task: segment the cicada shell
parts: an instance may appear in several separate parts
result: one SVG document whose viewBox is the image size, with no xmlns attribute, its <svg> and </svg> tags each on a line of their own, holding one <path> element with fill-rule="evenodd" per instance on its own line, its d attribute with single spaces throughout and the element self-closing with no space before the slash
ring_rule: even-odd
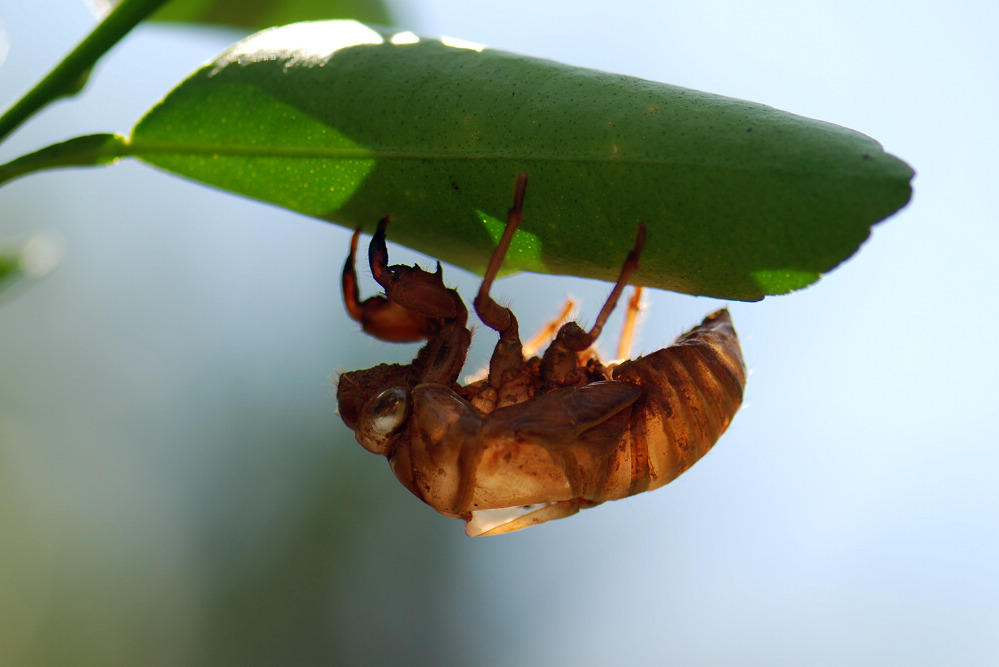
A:
<svg viewBox="0 0 999 667">
<path fill-rule="evenodd" d="M 473 305 L 479 318 L 499 335 L 486 378 L 463 387 L 457 382 L 470 342 L 466 307 L 457 292 L 444 286 L 439 265 L 436 274 L 406 266 L 389 266 L 385 238 L 388 219 L 382 220 L 370 244 L 369 259 L 373 275 L 386 294 L 359 302 L 354 265 L 358 232 L 344 268 L 344 294 L 348 311 L 373 335 L 390 341 L 425 337 L 427 342 L 410 365 L 380 365 L 342 374 L 337 387 L 341 415 L 363 447 L 387 458 L 396 477 L 415 495 L 444 515 L 463 519 L 470 536 L 501 534 L 573 514 L 582 509 L 661 487 L 679 476 L 710 450 L 729 425 L 741 404 L 747 373 L 728 310 L 718 310 L 666 348 L 632 360 L 604 365 L 591 348 L 639 261 L 646 229 L 641 225 L 634 248 L 624 260 L 620 278 L 589 332 L 572 322 L 563 324 L 542 357 L 525 358 L 515 315 L 488 295 L 513 235 L 521 221 L 526 175 L 518 178 L 513 209 Z"/>
</svg>

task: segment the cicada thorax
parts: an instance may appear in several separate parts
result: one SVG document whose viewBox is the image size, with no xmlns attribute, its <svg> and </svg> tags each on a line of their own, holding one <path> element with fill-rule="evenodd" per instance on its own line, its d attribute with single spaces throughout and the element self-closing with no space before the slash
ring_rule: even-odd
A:
<svg viewBox="0 0 999 667">
<path fill-rule="evenodd" d="M 495 386 L 485 377 L 458 388 L 457 393 L 484 414 L 488 414 L 499 408 L 526 402 L 539 392 L 539 371 L 540 359 L 536 357 L 524 361 L 516 368 L 506 372 Z"/>
<path fill-rule="evenodd" d="M 727 428 L 741 405 L 746 378 L 746 372 L 738 340 L 727 310 L 720 310 L 708 316 L 700 325 L 678 338 L 674 344 L 655 353 L 622 363 L 612 369 L 612 378 L 641 388 L 642 394 L 633 406 L 628 441 L 632 471 L 629 489 L 619 489 L 621 497 L 661 487 L 682 474 L 710 450 Z"/>
</svg>

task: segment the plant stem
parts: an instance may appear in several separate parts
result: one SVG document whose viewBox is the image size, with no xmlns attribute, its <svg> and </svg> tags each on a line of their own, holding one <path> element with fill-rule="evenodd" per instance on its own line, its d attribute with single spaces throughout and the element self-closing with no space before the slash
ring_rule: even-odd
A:
<svg viewBox="0 0 999 667">
<path fill-rule="evenodd" d="M 61 97 L 73 95 L 81 90 L 94 64 L 136 25 L 169 0 L 121 0 L 87 37 L 38 83 L 0 117 L 0 142 L 4 139 L 26 120 L 53 101 Z"/>
</svg>

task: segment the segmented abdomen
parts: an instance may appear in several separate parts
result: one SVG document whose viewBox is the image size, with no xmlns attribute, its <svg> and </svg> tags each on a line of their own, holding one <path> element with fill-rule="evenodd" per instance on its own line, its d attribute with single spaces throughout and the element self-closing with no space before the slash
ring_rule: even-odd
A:
<svg viewBox="0 0 999 667">
<path fill-rule="evenodd" d="M 611 371 L 613 379 L 636 385 L 642 389 L 642 395 L 632 406 L 628 442 L 631 471 L 629 488 L 608 489 L 607 499 L 620 498 L 660 487 L 676 478 L 707 453 L 725 431 L 741 404 L 746 378 L 746 371 L 739 343 L 727 310 L 720 310 L 705 318 L 701 324 L 680 337 L 669 347 L 649 355 L 621 363 Z"/>
</svg>

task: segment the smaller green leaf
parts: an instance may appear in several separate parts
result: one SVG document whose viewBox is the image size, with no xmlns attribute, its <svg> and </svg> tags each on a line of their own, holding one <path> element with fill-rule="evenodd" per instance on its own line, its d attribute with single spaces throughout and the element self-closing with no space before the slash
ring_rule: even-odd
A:
<svg viewBox="0 0 999 667">
<path fill-rule="evenodd" d="M 107 134 L 95 134 L 76 137 L 69 140 L 48 146 L 32 153 L 27 154 L 0 166 L 0 185 L 25 175 L 38 171 L 70 167 L 107 165 L 126 155 L 128 150 L 125 139 L 119 135 Z"/>
</svg>

